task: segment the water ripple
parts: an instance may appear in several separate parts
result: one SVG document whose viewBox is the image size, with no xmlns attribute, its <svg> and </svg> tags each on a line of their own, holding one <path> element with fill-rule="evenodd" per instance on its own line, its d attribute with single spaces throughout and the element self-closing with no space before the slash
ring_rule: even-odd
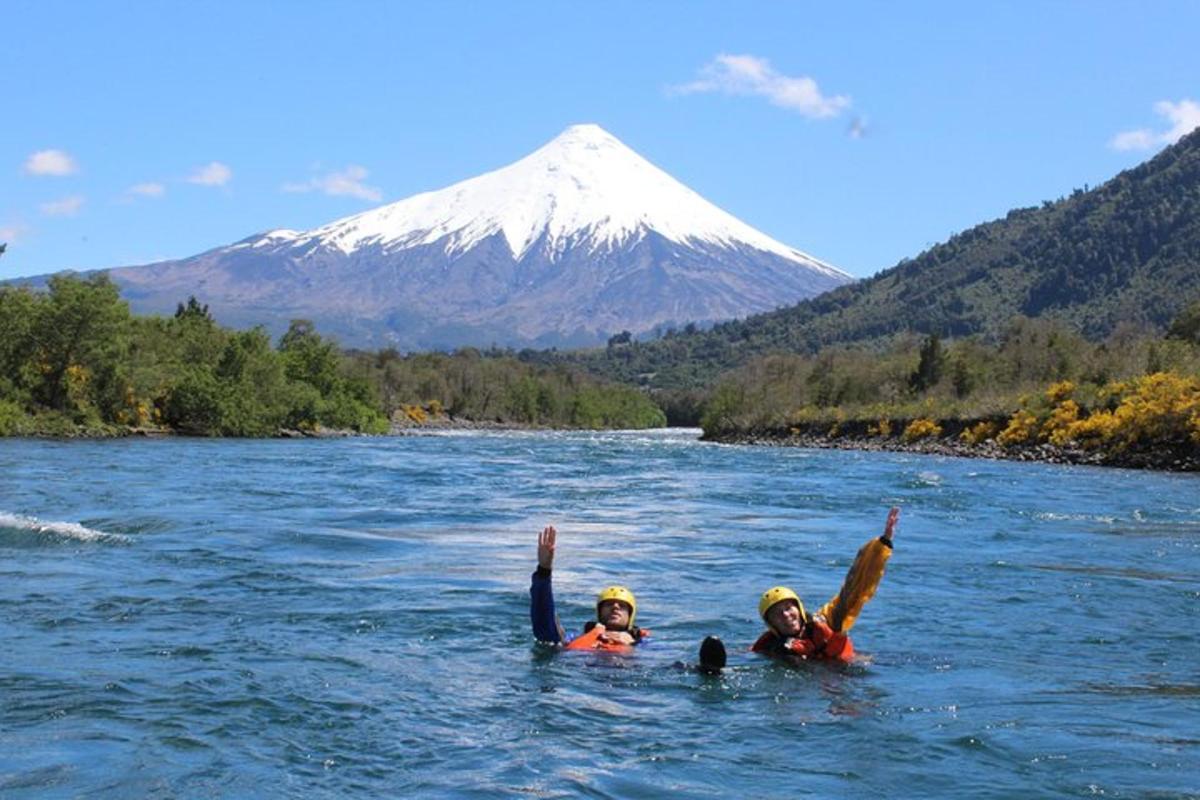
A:
<svg viewBox="0 0 1200 800">
<path fill-rule="evenodd" d="M 862 796 L 903 793 L 934 797 L 1013 796 L 1195 794 L 1200 536 L 1199 480 L 1191 476 L 914 456 L 707 445 L 692 432 L 484 433 L 349 440 L 76 442 L 0 440 L 0 488 L 13 510 L 0 513 L 0 622 L 5 633 L 0 685 L 0 795 L 9 796 L 268 796 L 337 798 L 391 796 Z M 890 504 L 905 506 L 889 574 L 853 632 L 860 661 L 844 669 L 771 665 L 746 651 L 760 627 L 754 602 L 765 585 L 791 584 L 813 605 L 832 597 L 861 543 L 878 533 Z M 561 530 L 554 585 L 563 624 L 575 631 L 592 615 L 595 589 L 615 580 L 632 586 L 653 642 L 635 657 L 555 652 L 530 644 L 527 595 L 536 531 L 549 522 Z M 710 632 L 730 646 L 730 666 L 719 678 L 683 667 Z"/>
</svg>

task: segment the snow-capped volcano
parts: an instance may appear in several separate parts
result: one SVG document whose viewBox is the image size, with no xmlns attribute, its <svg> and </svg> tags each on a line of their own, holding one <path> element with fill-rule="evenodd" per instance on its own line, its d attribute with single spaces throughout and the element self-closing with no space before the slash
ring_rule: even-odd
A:
<svg viewBox="0 0 1200 800">
<path fill-rule="evenodd" d="M 719 209 L 634 152 L 597 125 L 575 125 L 527 157 L 495 171 L 305 231 L 275 230 L 183 260 L 111 271 L 137 310 L 165 311 L 193 293 L 228 324 L 265 324 L 278 330 L 294 317 L 307 317 L 348 344 L 395 344 L 410 348 L 498 344 L 519 345 L 587 344 L 624 329 L 638 334 L 660 327 L 735 318 L 792 303 L 850 281 L 850 276 L 802 252 L 774 240 Z"/>
<path fill-rule="evenodd" d="M 302 233 L 278 230 L 265 235 L 278 242 L 335 247 L 348 254 L 368 244 L 390 250 L 444 241 L 449 255 L 467 250 L 493 234 L 502 233 L 514 258 L 520 260 L 539 242 L 552 254 L 579 245 L 592 250 L 624 246 L 652 231 L 679 245 L 702 243 L 724 247 L 746 245 L 783 256 L 833 275 L 848 277 L 824 263 L 773 240 L 716 207 L 637 154 L 596 124 L 574 125 L 534 153 L 506 167 L 434 192 L 424 193 Z"/>
</svg>

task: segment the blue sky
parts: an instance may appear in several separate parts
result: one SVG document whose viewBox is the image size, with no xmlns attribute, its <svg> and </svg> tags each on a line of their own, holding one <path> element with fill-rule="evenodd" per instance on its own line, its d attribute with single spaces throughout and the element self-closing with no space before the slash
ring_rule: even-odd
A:
<svg viewBox="0 0 1200 800">
<path fill-rule="evenodd" d="M 859 3 L 837 10 L 818 3 L 384 3 L 69 3 L 0 1 L 4 45 L 0 49 L 0 241 L 7 241 L 0 277 L 133 264 L 186 256 L 276 227 L 304 229 L 505 165 L 542 145 L 571 123 L 594 122 L 718 205 L 768 234 L 860 276 L 876 273 L 973 224 L 1098 183 L 1147 158 L 1200 119 L 1200 2 Z"/>
</svg>

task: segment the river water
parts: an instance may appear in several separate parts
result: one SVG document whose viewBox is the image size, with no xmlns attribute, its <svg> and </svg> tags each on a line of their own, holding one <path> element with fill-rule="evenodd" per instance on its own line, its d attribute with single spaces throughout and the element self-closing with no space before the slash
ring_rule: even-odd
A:
<svg viewBox="0 0 1200 800">
<path fill-rule="evenodd" d="M 892 454 L 717 446 L 676 430 L 650 433 L 514 433 L 292 441 L 131 440 L 96 442 L 0 440 L 0 797 L 829 797 L 1200 796 L 1200 476 Z M 792 584 L 813 607 L 834 594 L 859 545 L 878 532 L 893 503 L 904 508 L 887 576 L 853 631 L 860 662 L 845 668 L 779 666 L 744 651 L 759 632 L 756 596 L 774 583 Z M 530 640 L 527 596 L 539 528 L 552 521 L 560 530 L 554 583 L 563 624 L 576 630 L 591 616 L 594 593 L 607 582 L 626 582 L 639 597 L 638 623 L 653 630 L 653 642 L 633 657 L 545 651 Z M 729 644 L 731 667 L 717 679 L 680 668 L 710 632 Z"/>
</svg>

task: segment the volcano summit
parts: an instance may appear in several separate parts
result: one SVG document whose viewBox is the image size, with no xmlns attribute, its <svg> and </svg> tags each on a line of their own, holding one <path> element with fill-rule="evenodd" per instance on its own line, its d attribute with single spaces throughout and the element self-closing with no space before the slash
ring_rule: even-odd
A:
<svg viewBox="0 0 1200 800">
<path fill-rule="evenodd" d="M 307 318 L 346 345 L 436 349 L 467 345 L 562 346 L 595 344 L 624 329 L 636 334 L 689 322 L 706 323 L 741 317 L 793 303 L 851 281 L 848 275 L 804 253 L 777 242 L 704 200 L 596 125 L 576 125 L 525 158 L 499 170 L 333 222 L 310 231 L 274 230 L 182 260 L 109 270 L 136 312 L 168 312 L 190 294 L 209 305 L 219 322 L 238 326 L 264 324 L 277 333 L 293 318 Z"/>
</svg>

